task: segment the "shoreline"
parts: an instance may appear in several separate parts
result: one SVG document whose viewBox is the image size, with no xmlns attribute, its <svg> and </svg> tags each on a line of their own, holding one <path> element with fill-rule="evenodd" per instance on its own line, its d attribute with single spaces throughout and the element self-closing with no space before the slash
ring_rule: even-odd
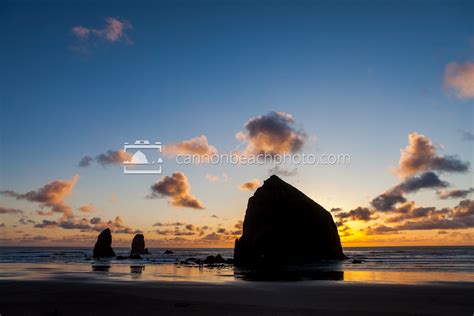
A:
<svg viewBox="0 0 474 316">
<path fill-rule="evenodd" d="M 136 282 L 170 282 L 221 283 L 247 282 L 251 283 L 266 282 L 293 282 L 297 284 L 304 282 L 332 281 L 341 283 L 398 284 L 429 284 L 433 282 L 447 283 L 452 282 L 461 282 L 474 284 L 474 273 L 470 271 L 463 271 L 435 270 L 429 271 L 394 269 L 376 269 L 359 265 L 352 265 L 347 267 L 326 265 L 315 267 L 291 267 L 278 269 L 256 270 L 249 270 L 237 268 L 230 265 L 206 265 L 202 266 L 170 263 L 148 263 L 141 261 L 133 262 L 115 262 L 104 261 L 100 262 L 66 263 L 0 263 L 0 281 L 29 280 L 27 281 L 44 280 L 55 281 L 65 279 L 84 279 L 92 284 L 96 283 L 121 281 Z"/>
<path fill-rule="evenodd" d="M 433 315 L 471 315 L 474 310 L 474 283 L 439 283 L 408 285 L 340 282 L 332 281 L 269 282 L 200 283 L 194 282 L 131 282 L 121 281 L 92 283 L 84 279 L 26 281 L 16 280 L 0 280 L 0 314 L 5 315 L 100 315 L 108 314 L 125 315 L 145 315 L 151 312 L 156 313 L 182 315 L 244 315 L 248 314 L 267 315 L 308 315 L 319 314 L 342 315 L 368 315 L 372 314 L 395 315 L 410 314 Z"/>
</svg>

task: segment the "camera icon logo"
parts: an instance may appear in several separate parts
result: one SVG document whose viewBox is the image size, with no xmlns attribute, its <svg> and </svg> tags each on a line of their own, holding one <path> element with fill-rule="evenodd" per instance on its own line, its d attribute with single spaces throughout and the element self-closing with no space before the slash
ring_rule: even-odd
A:
<svg viewBox="0 0 474 316">
<path fill-rule="evenodd" d="M 131 155 L 131 159 L 123 162 L 124 174 L 162 174 L 162 166 L 163 160 L 161 157 L 161 153 L 162 147 L 161 142 L 156 142 L 152 144 L 147 140 L 136 140 L 133 145 L 126 142 L 124 144 L 123 151 Z"/>
</svg>

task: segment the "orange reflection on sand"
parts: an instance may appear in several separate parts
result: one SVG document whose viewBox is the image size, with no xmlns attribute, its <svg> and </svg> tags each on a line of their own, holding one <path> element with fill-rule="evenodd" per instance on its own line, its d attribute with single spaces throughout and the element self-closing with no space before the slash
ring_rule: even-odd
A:
<svg viewBox="0 0 474 316">
<path fill-rule="evenodd" d="M 432 282 L 474 282 L 474 274 L 470 273 L 454 272 L 428 272 L 406 271 L 401 272 L 395 271 L 344 271 L 344 281 L 349 282 L 385 283 L 408 284 L 412 284 Z"/>
</svg>

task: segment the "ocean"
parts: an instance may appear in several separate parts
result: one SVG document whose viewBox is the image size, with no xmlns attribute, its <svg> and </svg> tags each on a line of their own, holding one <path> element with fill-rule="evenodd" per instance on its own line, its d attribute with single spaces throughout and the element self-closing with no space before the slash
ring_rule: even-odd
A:
<svg viewBox="0 0 474 316">
<path fill-rule="evenodd" d="M 188 258 L 205 258 L 209 255 L 221 254 L 225 258 L 233 258 L 233 249 L 210 248 L 206 249 L 171 249 L 173 254 L 164 254 L 165 249 L 150 248 L 151 255 L 144 255 L 142 260 L 102 260 L 91 260 L 92 248 L 34 247 L 0 247 L 0 279 L 13 279 L 82 278 L 101 280 L 120 280 L 212 282 L 270 281 L 274 280 L 293 281 L 307 281 L 326 280 L 351 282 L 390 283 L 462 282 L 474 282 L 474 246 L 441 247 L 433 246 L 430 247 L 380 247 L 344 248 L 344 253 L 352 259 L 340 262 L 325 262 L 270 271 L 264 273 L 233 268 L 232 266 L 202 267 L 186 265 L 178 263 Z M 117 255 L 125 256 L 129 254 L 130 248 L 114 248 Z M 357 264 L 353 263 L 352 258 L 363 262 Z"/>
</svg>

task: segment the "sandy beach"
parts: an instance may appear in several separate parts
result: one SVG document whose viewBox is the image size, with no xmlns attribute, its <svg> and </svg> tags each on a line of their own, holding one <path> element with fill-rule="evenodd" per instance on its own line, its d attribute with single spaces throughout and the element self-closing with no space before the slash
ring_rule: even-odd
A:
<svg viewBox="0 0 474 316">
<path fill-rule="evenodd" d="M 171 315 L 471 315 L 474 310 L 474 283 L 442 283 L 409 285 L 341 283 L 329 281 L 291 283 L 287 282 L 245 282 L 226 284 L 205 283 L 153 282 L 132 283 L 128 282 L 99 283 L 69 280 L 57 281 L 13 281 L 1 280 L 0 314 L 5 315 L 143 315 L 151 314 Z"/>
</svg>

